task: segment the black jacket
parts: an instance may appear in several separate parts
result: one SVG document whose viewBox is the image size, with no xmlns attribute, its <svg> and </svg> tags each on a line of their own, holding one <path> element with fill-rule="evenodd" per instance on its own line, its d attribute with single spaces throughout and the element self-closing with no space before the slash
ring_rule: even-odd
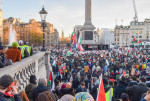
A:
<svg viewBox="0 0 150 101">
<path fill-rule="evenodd" d="M 115 95 L 119 100 L 121 98 L 121 94 L 124 93 L 126 88 L 127 88 L 128 85 L 129 84 L 123 81 L 119 81 L 118 85 L 116 87 L 115 92 L 116 90 L 116 95 Z"/>
<path fill-rule="evenodd" d="M 65 89 L 60 89 L 60 98 L 66 94 L 71 94 L 69 95 L 75 96 L 75 92 L 73 88 L 63 88 Z"/>
<path fill-rule="evenodd" d="M 0 101 L 11 101 L 9 98 L 11 97 L 7 96 L 4 94 L 0 92 Z M 14 97 L 15 101 L 22 101 L 21 96 L 17 94 L 18 95 L 14 95 Z"/>
<path fill-rule="evenodd" d="M 96 101 L 97 97 L 97 89 L 99 88 L 99 84 L 97 85 L 96 85 L 92 88 L 90 93 L 93 97 L 95 101 Z"/>
<path fill-rule="evenodd" d="M 147 88 L 148 86 L 150 89 L 150 81 L 146 81 Z"/>
<path fill-rule="evenodd" d="M 130 101 L 140 101 L 142 94 L 147 92 L 149 88 L 147 87 L 145 83 L 142 82 L 140 83 L 137 85 L 136 85 L 129 87 L 126 88 L 126 94 L 127 92 L 129 96 L 130 94 L 129 98 L 130 96 Z"/>
<path fill-rule="evenodd" d="M 129 84 L 129 86 L 138 85 L 138 82 L 136 81 L 131 81 Z"/>
<path fill-rule="evenodd" d="M 33 94 L 33 100 L 36 101 L 37 97 L 38 97 L 39 93 L 46 91 L 48 91 L 48 88 L 46 86 L 39 84 L 35 89 L 34 87 Z"/>
<path fill-rule="evenodd" d="M 26 94 L 28 97 L 30 101 L 33 101 L 33 94 L 32 96 L 33 92 L 33 89 L 38 85 L 31 83 L 30 84 L 26 86 L 25 90 Z"/>
<path fill-rule="evenodd" d="M 53 99 L 53 101 L 57 101 L 55 95 L 51 92 L 49 88 L 41 84 L 39 84 L 35 89 L 34 87 L 33 94 L 33 100 L 36 101 L 37 97 L 38 97 L 39 93 L 46 91 L 49 91 Z"/>
<path fill-rule="evenodd" d="M 75 89 L 77 89 L 80 83 L 78 79 L 79 78 L 75 78 L 72 82 L 72 87 Z"/>
<path fill-rule="evenodd" d="M 85 87 L 89 89 L 90 91 L 91 89 L 91 79 L 87 79 L 83 82 L 85 82 Z"/>
</svg>

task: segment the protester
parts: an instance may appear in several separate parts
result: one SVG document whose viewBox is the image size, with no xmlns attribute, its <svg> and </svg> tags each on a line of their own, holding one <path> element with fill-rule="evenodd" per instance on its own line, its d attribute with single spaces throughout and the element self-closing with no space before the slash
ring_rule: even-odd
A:
<svg viewBox="0 0 150 101">
<path fill-rule="evenodd" d="M 36 79 L 37 80 L 35 75 L 31 75 L 29 80 L 30 82 L 31 83 L 27 85 L 25 89 L 25 91 L 30 101 L 33 101 L 33 93 L 32 95 L 33 91 L 33 89 L 38 86 L 37 85 Z"/>
<path fill-rule="evenodd" d="M 137 85 L 136 85 L 129 87 L 126 88 L 126 91 L 129 96 L 131 101 L 140 101 L 142 94 L 147 92 L 149 89 L 146 85 L 145 81 L 146 83 L 146 79 L 143 77 L 140 78 L 140 83 Z"/>
<path fill-rule="evenodd" d="M 33 55 L 33 51 L 32 47 L 28 46 L 28 42 L 26 41 L 25 40 L 23 47 L 25 49 L 24 52 L 24 58 L 28 57 L 32 55 Z"/>
<path fill-rule="evenodd" d="M 48 90 L 47 86 L 46 88 L 47 82 L 45 78 L 40 78 L 39 81 L 39 85 L 35 88 L 34 88 L 33 93 L 32 97 L 33 95 L 33 100 L 36 101 L 37 97 L 38 97 L 39 93 L 46 91 L 48 91 Z"/>
<path fill-rule="evenodd" d="M 25 92 L 24 91 L 23 89 L 21 92 L 20 90 L 20 96 L 21 94 L 22 101 L 29 101 L 29 100 Z M 15 82 L 15 86 L 19 91 L 19 84 L 18 80 L 13 81 Z"/>
<path fill-rule="evenodd" d="M 93 97 L 88 93 L 86 92 L 79 92 L 81 93 L 77 93 L 75 96 L 74 101 L 94 101 Z"/>
<path fill-rule="evenodd" d="M 36 101 L 54 101 L 50 92 L 49 91 L 45 91 L 40 93 L 39 94 Z"/>
<path fill-rule="evenodd" d="M 123 75 L 122 77 L 119 81 L 116 87 L 116 96 L 119 100 L 121 98 L 121 94 L 124 93 L 125 93 L 126 87 L 127 89 L 128 84 L 125 77 Z"/>
<path fill-rule="evenodd" d="M 75 92 L 76 94 L 80 92 L 87 92 L 87 90 L 85 86 L 85 82 L 81 82 L 80 86 L 77 88 Z"/>
<path fill-rule="evenodd" d="M 6 53 L 7 57 L 7 59 L 11 59 L 13 63 L 17 61 L 21 61 L 21 52 L 18 48 L 18 43 L 14 42 L 12 44 L 12 49 L 7 49 Z"/>
<path fill-rule="evenodd" d="M 47 80 L 44 78 L 40 78 L 39 81 L 39 85 L 35 88 L 34 88 L 33 93 L 32 97 L 33 95 L 33 100 L 36 101 L 39 94 L 45 91 L 49 91 L 52 96 L 53 100 L 56 101 L 56 99 L 53 93 L 54 92 L 50 92 L 52 91 L 47 87 Z"/>
<path fill-rule="evenodd" d="M 5 75 L 1 77 L 0 80 L 0 101 L 10 101 L 12 97 L 13 98 L 14 98 L 15 101 L 22 101 L 21 97 L 18 93 L 17 88 L 13 85 L 11 84 L 15 82 L 14 81 L 13 78 L 9 75 Z M 10 91 L 12 92 L 10 93 L 14 96 L 10 97 L 4 94 L 9 91 Z"/>
<path fill-rule="evenodd" d="M 127 94 L 123 93 L 122 95 L 121 93 L 121 101 L 129 101 L 129 96 Z"/>
<path fill-rule="evenodd" d="M 63 96 L 57 101 L 74 101 L 74 97 L 71 95 L 67 94 Z"/>
</svg>

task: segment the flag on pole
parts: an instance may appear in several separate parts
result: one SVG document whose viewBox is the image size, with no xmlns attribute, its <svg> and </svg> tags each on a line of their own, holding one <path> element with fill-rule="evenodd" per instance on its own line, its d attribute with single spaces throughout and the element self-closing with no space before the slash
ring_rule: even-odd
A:
<svg viewBox="0 0 150 101">
<path fill-rule="evenodd" d="M 75 32 L 75 28 L 72 34 L 72 40 L 73 40 L 72 44 L 74 45 L 76 41 Z"/>
<path fill-rule="evenodd" d="M 52 88 L 51 87 L 51 73 L 50 71 L 49 80 L 47 86 L 48 87 Z"/>
<path fill-rule="evenodd" d="M 67 52 L 66 57 L 71 55 L 72 51 L 71 49 Z"/>
<path fill-rule="evenodd" d="M 56 62 L 55 59 L 52 65 L 52 66 L 56 67 Z"/>
<path fill-rule="evenodd" d="M 105 93 L 103 81 L 102 76 L 102 75 L 101 73 L 100 80 L 99 89 L 98 90 L 97 101 L 106 101 Z"/>
<path fill-rule="evenodd" d="M 83 52 L 84 50 L 81 44 L 82 42 L 82 38 L 80 33 L 78 40 L 78 46 L 79 50 Z"/>
</svg>

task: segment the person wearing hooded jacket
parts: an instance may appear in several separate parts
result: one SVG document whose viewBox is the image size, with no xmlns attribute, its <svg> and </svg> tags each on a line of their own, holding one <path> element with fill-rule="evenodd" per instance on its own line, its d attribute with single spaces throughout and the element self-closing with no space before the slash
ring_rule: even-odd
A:
<svg viewBox="0 0 150 101">
<path fill-rule="evenodd" d="M 31 75 L 30 78 L 30 84 L 26 86 L 25 91 L 30 101 L 33 101 L 33 95 L 32 97 L 33 89 L 38 86 L 37 85 L 36 79 L 37 80 L 35 75 Z"/>
<path fill-rule="evenodd" d="M 129 96 L 131 101 L 140 101 L 140 99 L 143 93 L 146 93 L 149 89 L 146 85 L 145 81 L 146 83 L 146 79 L 143 77 L 140 78 L 140 83 L 137 85 L 136 85 L 129 87 L 126 88 L 126 93 L 129 93 L 127 94 L 131 96 Z"/>
<path fill-rule="evenodd" d="M 125 77 L 123 75 L 120 81 L 119 79 L 119 81 L 116 87 L 115 92 L 116 90 L 116 95 L 114 95 L 118 98 L 116 99 L 119 99 L 121 98 L 121 94 L 124 93 L 126 88 L 127 88 L 128 84 Z"/>
</svg>

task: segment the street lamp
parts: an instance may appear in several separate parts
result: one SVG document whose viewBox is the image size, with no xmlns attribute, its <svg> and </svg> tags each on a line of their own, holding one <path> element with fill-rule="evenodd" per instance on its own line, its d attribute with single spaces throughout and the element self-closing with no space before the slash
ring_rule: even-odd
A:
<svg viewBox="0 0 150 101">
<path fill-rule="evenodd" d="M 46 17 L 48 13 L 44 8 L 44 5 L 42 9 L 39 13 L 41 17 L 41 19 L 42 23 L 41 21 L 42 25 L 41 27 L 43 27 L 43 46 L 42 51 L 46 51 L 45 46 L 45 35 L 44 31 L 45 33 L 46 21 Z"/>
</svg>

